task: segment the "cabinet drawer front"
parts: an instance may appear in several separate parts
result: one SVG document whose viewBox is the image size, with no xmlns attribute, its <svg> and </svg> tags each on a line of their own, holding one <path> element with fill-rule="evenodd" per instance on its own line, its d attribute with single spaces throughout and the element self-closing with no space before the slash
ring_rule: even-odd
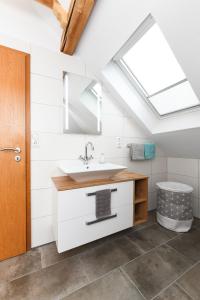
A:
<svg viewBox="0 0 200 300">
<path fill-rule="evenodd" d="M 133 226 L 133 205 L 129 204 L 112 210 L 112 214 L 116 213 L 117 217 L 103 221 L 90 225 L 86 225 L 87 222 L 92 220 L 92 217 L 94 220 L 94 215 L 84 216 L 79 218 L 66 221 L 58 224 L 57 248 L 59 253 L 79 246 L 114 233 Z"/>
<path fill-rule="evenodd" d="M 58 193 L 58 204 L 57 202 L 58 210 L 58 222 L 59 222 L 91 214 L 95 213 L 95 208 L 96 204 L 95 199 L 95 195 L 91 196 L 87 196 L 88 193 L 94 193 L 97 191 L 105 189 L 117 189 L 117 191 L 111 193 L 111 209 L 118 207 L 128 204 L 133 203 L 133 182 L 129 181 L 131 182 L 126 182 L 114 184 L 105 185 L 88 187 L 89 188 L 84 188 L 72 190 L 63 191 Z"/>
</svg>

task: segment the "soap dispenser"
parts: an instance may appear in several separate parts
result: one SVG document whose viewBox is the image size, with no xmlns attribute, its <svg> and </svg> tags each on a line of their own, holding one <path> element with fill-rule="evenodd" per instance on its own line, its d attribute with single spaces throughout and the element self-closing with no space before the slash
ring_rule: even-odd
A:
<svg viewBox="0 0 200 300">
<path fill-rule="evenodd" d="M 103 164 L 104 162 L 105 164 L 105 157 L 104 153 L 102 153 L 100 154 L 99 163 Z"/>
</svg>

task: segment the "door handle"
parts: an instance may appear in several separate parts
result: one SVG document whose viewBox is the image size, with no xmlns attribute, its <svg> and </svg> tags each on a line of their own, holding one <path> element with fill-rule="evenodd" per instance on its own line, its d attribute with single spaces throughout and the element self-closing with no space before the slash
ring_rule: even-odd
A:
<svg viewBox="0 0 200 300">
<path fill-rule="evenodd" d="M 1 148 L 0 146 L 0 151 L 14 151 L 16 153 L 20 153 L 21 151 L 20 147 L 15 147 L 17 148 L 11 147 L 7 147 Z"/>
</svg>

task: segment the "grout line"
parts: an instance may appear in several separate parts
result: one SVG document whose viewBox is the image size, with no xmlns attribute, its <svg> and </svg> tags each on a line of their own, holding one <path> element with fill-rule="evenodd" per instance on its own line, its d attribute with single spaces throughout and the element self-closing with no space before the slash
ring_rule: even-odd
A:
<svg viewBox="0 0 200 300">
<path fill-rule="evenodd" d="M 171 245 L 167 244 L 168 246 L 169 247 L 174 250 L 177 254 L 181 255 L 185 258 L 190 262 L 191 262 L 192 265 L 196 263 L 197 262 L 194 262 L 189 258 L 183 254 L 173 247 Z M 183 234 L 179 235 L 182 236 L 182 235 Z"/>
<path fill-rule="evenodd" d="M 135 260 L 140 258 L 145 255 L 150 254 L 148 253 L 152 252 L 160 247 L 164 245 L 165 245 L 169 246 L 168 245 L 167 243 L 172 240 L 178 237 L 178 235 L 177 235 L 172 238 L 164 242 L 149 250 L 138 256 L 132 260 L 131 260 L 128 262 L 120 266 L 123 267 L 124 267 Z M 172 248 L 171 246 L 170 248 Z"/>
<path fill-rule="evenodd" d="M 64 134 L 62 128 L 59 132 L 58 130 L 54 131 L 49 131 L 41 130 L 40 128 L 40 130 L 33 128 L 31 129 L 31 133 L 46 134 L 62 135 L 66 135 Z"/>
<path fill-rule="evenodd" d="M 40 161 L 44 162 L 43 161 L 47 162 L 48 161 L 56 162 L 61 161 L 71 161 L 69 162 L 74 161 L 79 161 L 79 159 L 77 158 L 70 158 L 64 159 L 66 158 L 51 159 L 36 159 L 32 158 L 31 161 L 35 162 Z M 109 159 L 123 159 L 126 157 L 109 157 L 111 158 L 106 158 Z M 33 152 L 33 149 L 37 149 L 39 148 L 34 148 L 33 146 L 32 150 Z"/>
<path fill-rule="evenodd" d="M 42 219 L 48 217 L 52 217 L 54 215 L 52 211 L 52 214 L 49 214 L 37 217 L 31 217 L 31 220 L 35 220 Z M 44 245 L 46 245 L 45 243 Z M 41 244 L 41 246 L 42 246 L 42 245 Z M 38 247 L 39 247 L 39 246 L 38 245 Z"/>
<path fill-rule="evenodd" d="M 128 239 L 130 243 L 134 245 L 136 248 L 137 249 L 142 253 L 127 263 L 124 264 L 128 264 L 128 263 L 133 261 L 137 258 L 142 256 L 147 253 L 140 247 L 140 246 L 127 236 L 126 235 L 126 239 Z M 123 264 L 122 266 L 124 266 Z"/>
<path fill-rule="evenodd" d="M 183 177 L 187 177 L 195 179 L 198 179 L 198 176 L 194 176 L 182 174 L 173 172 L 168 172 L 168 175 L 171 175 L 169 174 L 174 175 L 178 175 Z"/>
<path fill-rule="evenodd" d="M 81 259 L 81 255 L 82 255 L 86 252 L 94 249 L 95 248 L 96 248 L 102 245 L 103 244 L 100 244 L 96 245 L 91 245 L 91 248 L 85 249 L 81 252 L 77 252 L 77 253 L 70 255 L 69 253 L 69 256 L 65 257 L 60 260 L 59 260 L 56 262 L 50 264 L 44 267 L 44 269 L 60 263 L 61 262 L 69 259 L 73 257 L 74 258 L 80 259 L 81 263 L 82 263 Z M 56 245 L 56 241 L 53 241 L 43 245 L 37 246 L 31 249 L 33 249 L 41 248 L 43 247 L 50 244 L 55 243 Z M 70 250 L 74 250 L 77 248 L 73 248 L 73 249 L 66 251 L 67 252 L 72 251 Z M 88 245 L 86 244 L 79 247 L 85 247 L 83 246 Z M 43 251 L 40 249 L 40 253 L 41 252 Z M 105 242 L 107 242 L 106 240 Z"/>
<path fill-rule="evenodd" d="M 88 283 L 81 286 L 77 289 L 72 291 L 72 293 L 65 295 L 65 297 L 72 294 L 85 287 L 103 278 L 116 270 L 121 270 L 124 275 L 126 274 L 122 267 L 140 257 L 150 252 L 164 244 L 166 243 L 164 243 L 158 246 L 139 256 L 125 264 L 117 267 L 102 275 L 93 280 L 89 280 L 89 278 L 84 268 L 84 264 L 83 267 L 84 273 L 88 281 Z M 21 276 L 10 281 L 10 282 L 15 280 L 37 272 L 50 267 L 58 263 L 64 262 L 65 260 L 78 256 L 78 258 L 82 264 L 83 264 L 80 257 L 81 253 L 76 253 L 78 254 L 73 255 L 62 260 L 56 263 L 46 267 Z M 174 281 L 159 293 L 159 294 L 166 289 L 182 276 L 200 262 L 198 261 L 197 263 L 193 265 L 189 268 Z M 127 275 L 126 277 L 136 288 L 143 297 L 146 300 L 146 299 L 136 285 Z M 95 246 L 88 250 L 91 250 L 102 245 L 102 244 Z M 176 235 L 174 238 L 170 239 L 171 240 L 177 237 Z M 87 249 L 86 249 L 83 253 L 87 251 Z M 40 254 L 41 256 L 41 252 L 40 250 Z M 42 266 L 42 262 L 41 260 L 41 264 Z M 155 297 L 151 299 L 153 300 Z"/>
<path fill-rule="evenodd" d="M 68 295 L 70 295 L 84 287 L 93 283 L 99 280 L 113 272 L 113 271 L 121 269 L 122 266 L 125 266 L 123 265 L 121 265 L 98 277 L 93 280 L 90 280 L 88 276 L 86 271 L 84 269 L 84 272 L 88 281 L 88 283 L 82 286 L 76 290 L 72 291 L 73 292 Z M 104 244 L 100 244 L 92 247 L 93 248 L 87 249 L 81 253 L 78 253 L 69 257 L 68 257 L 56 263 L 46 267 L 44 269 L 54 265 L 61 262 L 62 261 L 62 262 L 68 259 L 73 257 L 77 257 L 80 261 L 83 266 L 83 270 L 84 268 L 84 267 L 83 263 L 81 259 L 81 254 L 83 254 L 88 251 L 92 251 L 95 248 L 101 247 Z M 146 254 L 147 253 L 144 253 L 140 255 L 127 263 L 127 264 L 132 261 Z M 117 237 L 112 239 L 104 242 L 111 242 L 115 239 L 117 239 L 121 237 L 121 236 Z M 146 300 L 146 299 L 139 290 L 140 293 L 143 297 Z M 149 252 L 153 250 L 152 248 Z M 124 236 L 128 238 L 126 235 Z M 138 289 L 136 285 L 137 291 Z M 153 224 L 149 225 L 150 226 Z M 41 245 L 40 247 L 42 247 Z M 66 296 L 68 296 L 67 294 Z M 123 273 L 124 275 L 124 272 Z"/>
<path fill-rule="evenodd" d="M 33 186 L 31 189 L 31 191 L 34 190 L 41 190 L 48 189 L 52 189 L 53 185 L 48 185 L 50 186 L 41 186 L 37 187 Z M 55 177 L 55 176 L 54 175 L 54 177 Z"/>
<path fill-rule="evenodd" d="M 144 299 L 144 300 L 148 300 L 147 299 L 142 293 L 135 283 L 136 282 L 133 282 L 129 276 L 121 267 L 121 265 L 119 268 L 122 273 L 129 282 L 136 288 L 139 293 Z"/>
<path fill-rule="evenodd" d="M 46 134 L 53 135 L 59 135 L 57 136 L 64 135 L 66 138 L 67 134 L 62 133 L 64 132 L 57 133 L 59 132 L 47 132 L 41 131 L 41 132 L 37 130 L 36 132 L 33 128 L 32 133 L 40 133 L 42 135 Z M 76 133 L 72 134 L 74 133 L 70 134 L 70 138 L 78 137 L 76 138 L 78 139 L 83 138 L 85 137 L 81 134 L 74 134 Z"/>
<path fill-rule="evenodd" d="M 120 269 L 119 268 L 118 266 L 117 268 L 115 268 L 103 275 L 91 281 L 90 281 L 86 284 L 85 284 L 69 293 L 70 294 L 65 295 L 64 298 L 60 298 L 63 299 L 67 296 L 69 296 L 76 292 L 77 292 L 83 288 L 92 284 L 99 280 L 100 280 L 107 276 L 113 272 Z"/>
<path fill-rule="evenodd" d="M 183 286 L 182 286 L 177 282 L 174 283 L 185 293 L 185 294 L 189 296 L 190 299 L 191 297 L 191 300 L 196 300 L 190 295 L 189 294 L 185 289 Z"/>
<path fill-rule="evenodd" d="M 32 188 L 31 191 L 44 190 L 51 190 L 53 188 L 51 187 L 44 187 L 42 188 Z"/>
<path fill-rule="evenodd" d="M 197 265 L 200 263 L 200 261 L 197 262 L 191 266 L 186 270 L 179 276 L 167 286 L 163 289 L 157 294 L 152 298 L 150 299 L 153 300 L 163 292 L 169 288 L 171 286 L 177 282 L 177 280 L 178 280 L 183 276 Z"/>
<path fill-rule="evenodd" d="M 81 259 L 80 254 L 78 257 L 78 260 L 81 266 L 81 268 L 83 271 L 83 272 L 87 279 L 89 285 L 90 281 L 89 277 L 85 269 L 83 261 Z"/>
<path fill-rule="evenodd" d="M 115 234 L 110 235 L 110 239 L 107 240 L 106 237 L 101 238 L 106 240 L 99 244 L 96 244 L 95 246 L 95 242 L 94 240 L 94 245 L 91 245 L 91 247 L 87 249 L 87 248 L 85 249 L 81 252 L 75 253 L 73 256 L 73 254 L 56 262 L 46 266 L 43 268 L 47 268 L 51 266 L 61 262 L 61 261 L 66 260 L 70 258 L 80 256 L 84 254 L 85 252 L 89 252 L 96 248 L 100 247 L 106 243 L 110 243 L 116 240 L 122 238 L 120 237 L 124 237 L 130 241 L 130 240 L 127 236 L 127 235 L 122 233 L 122 235 L 121 236 L 119 231 L 119 235 L 115 236 Z M 45 247 L 47 245 L 53 243 L 55 243 L 55 241 L 53 241 L 46 244 L 38 246 L 35 247 L 30 250 L 31 251 L 32 249 Z M 146 253 L 142 253 L 140 256 L 144 255 Z M 108 272 L 109 274 L 112 270 Z M 131 241 L 134 245 L 133 241 Z M 137 248 L 140 248 L 137 246 L 136 244 Z M 103 275 L 99 277 L 99 278 L 103 276 Z M 116 269 L 115 267 L 113 270 Z M 137 257 L 135 259 L 139 257 L 137 256 Z M 105 276 L 107 274 L 106 272 Z M 150 226 L 153 224 L 149 225 Z M 41 253 L 41 248 L 40 251 Z M 142 227 L 141 229 L 143 229 Z M 92 241 L 91 243 L 93 243 Z M 81 260 L 81 257 L 80 258 Z"/>
<path fill-rule="evenodd" d="M 38 102 L 38 101 L 33 100 L 32 99 L 31 104 L 44 105 L 42 106 L 54 107 L 63 108 L 64 105 L 62 104 L 51 104 L 42 102 Z"/>
<path fill-rule="evenodd" d="M 69 294 L 64 297 L 74 293 L 84 287 L 91 284 L 96 281 L 97 281 L 102 278 L 115 271 L 116 270 L 121 270 L 121 271 L 125 276 L 125 271 L 121 268 L 124 266 L 138 258 L 143 256 L 165 244 L 170 241 L 176 238 L 177 238 L 178 235 L 176 235 L 176 236 L 166 242 L 159 245 L 145 253 L 139 256 L 125 264 L 117 267 L 102 275 L 93 280 L 90 281 L 88 276 L 84 267 L 84 265 L 81 259 L 81 253 L 79 253 L 76 254 L 66 258 L 56 263 L 46 267 L 47 268 L 61 262 L 73 257 L 78 257 L 83 266 L 84 272 L 88 281 L 88 283 L 83 285 L 76 290 L 74 290 Z M 194 267 L 199 263 L 199 261 L 190 267 L 171 283 L 165 288 L 159 292 L 159 294 L 161 293 L 171 285 L 175 282 L 187 272 Z M 142 295 L 144 299 L 146 299 L 132 280 L 128 278 L 130 277 L 126 277 L 136 288 L 140 293 Z M 93 249 L 97 247 L 100 247 L 102 244 L 95 246 L 90 249 L 86 249 L 86 250 L 82 252 L 83 253 Z M 109 241 L 104 241 L 107 242 L 112 242 L 112 240 L 107 240 Z M 23 277 L 29 275 L 27 274 L 22 276 L 20 277 Z M 31 273 L 35 273 L 41 270 L 37 270 L 37 271 Z M 145 226 L 148 227 L 154 224 L 150 224 L 149 226 Z M 153 298 L 151 299 L 154 299 L 157 295 Z"/>
<path fill-rule="evenodd" d="M 24 274 L 19 275 L 10 279 L 5 280 L 4 282 L 9 283 L 10 283 L 21 278 L 34 274 L 43 270 L 42 262 L 42 258 L 40 249 L 37 249 L 40 247 L 35 247 L 39 253 L 40 257 L 40 263 L 41 267 L 35 270 L 33 270 Z M 26 253 L 19 255 L 16 257 L 9 258 L 12 259 L 17 258 L 17 257 L 25 255 L 27 252 Z M 31 251 L 34 249 L 32 248 L 30 251 Z"/>
<path fill-rule="evenodd" d="M 155 222 L 153 223 L 148 225 L 144 225 L 140 228 L 134 230 L 133 232 L 137 232 L 147 228 L 158 223 Z M 137 226 L 137 225 L 136 224 L 136 226 Z M 133 227 L 134 229 L 134 226 Z M 143 228 L 143 226 L 144 226 L 144 227 Z"/>
<path fill-rule="evenodd" d="M 62 75 L 60 78 L 56 77 L 55 77 L 41 73 L 36 72 L 32 71 L 31 70 L 31 75 L 35 75 L 47 78 L 55 80 L 62 82 Z"/>
<path fill-rule="evenodd" d="M 81 252 L 76 253 L 73 255 L 67 256 L 69 257 L 64 258 L 61 260 L 47 266 L 45 267 L 48 268 L 50 266 L 54 265 L 61 262 L 61 261 L 66 260 L 70 258 L 79 256 L 81 261 L 81 256 L 85 254 L 83 253 L 89 252 L 95 249 L 96 248 L 100 247 L 106 243 L 108 243 L 112 242 L 117 239 L 121 238 L 121 236 L 116 236 L 116 237 L 111 235 L 110 239 L 107 240 L 106 237 L 101 238 L 106 240 L 99 244 L 96 244 L 95 246 L 95 242 L 99 241 L 98 240 L 91 242 L 91 244 L 94 243 L 90 248 L 87 248 L 85 249 Z M 52 243 L 55 243 L 55 241 L 51 242 L 50 242 L 47 244 L 35 247 L 33 248 L 39 248 Z M 83 247 L 88 244 L 85 244 L 79 247 Z M 108 272 L 109 274 L 112 270 Z M 101 277 L 104 275 L 100 276 Z M 76 249 L 75 247 L 74 249 Z"/>
</svg>

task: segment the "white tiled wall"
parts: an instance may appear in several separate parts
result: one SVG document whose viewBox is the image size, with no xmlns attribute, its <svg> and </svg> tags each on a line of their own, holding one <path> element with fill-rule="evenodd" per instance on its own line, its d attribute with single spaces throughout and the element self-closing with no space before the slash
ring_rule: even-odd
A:
<svg viewBox="0 0 200 300">
<path fill-rule="evenodd" d="M 84 144 L 89 140 L 94 143 L 95 151 L 94 156 L 97 160 L 103 152 L 107 161 L 127 165 L 131 170 L 149 175 L 150 177 L 149 209 L 155 208 L 155 193 L 151 186 L 153 181 L 165 178 L 167 162 L 161 151 L 158 151 L 158 156 L 155 161 L 151 162 L 150 161 L 133 163 L 129 161 L 127 144 L 131 142 L 141 142 L 148 141 L 143 131 L 132 119 L 128 118 L 116 103 L 106 91 L 103 92 L 102 115 L 102 136 L 75 135 L 62 133 L 62 115 L 63 111 L 62 102 L 62 82 L 58 77 L 59 73 L 55 69 L 55 75 L 50 69 L 48 77 L 46 70 L 34 66 L 33 70 L 38 74 L 32 74 L 32 89 L 31 93 L 32 103 L 32 131 L 39 135 L 40 146 L 37 148 L 32 148 L 32 245 L 36 246 L 53 240 L 51 224 L 52 209 L 51 186 L 51 176 L 59 174 L 57 167 L 59 160 L 76 160 L 84 151 Z M 121 138 L 121 147 L 117 149 L 117 137 Z"/>
<path fill-rule="evenodd" d="M 62 79 L 63 71 L 73 72 L 84 75 L 85 73 L 85 66 L 78 58 L 65 56 L 58 53 L 53 53 L 48 50 L 33 46 L 30 46 L 31 60 L 31 131 L 39 137 L 39 146 L 36 147 L 32 146 L 31 157 L 32 162 L 31 167 L 31 187 L 32 191 L 31 195 L 32 235 L 32 245 L 33 247 L 53 241 L 52 226 L 52 185 L 51 176 L 61 175 L 57 167 L 60 160 L 75 159 L 80 155 L 80 146 L 85 143 L 85 137 L 77 135 L 63 135 L 63 84 Z"/>
<path fill-rule="evenodd" d="M 199 217 L 200 219 L 200 165 L 200 160 L 196 159 L 178 158 L 168 158 L 168 180 L 176 181 L 191 185 L 194 189 L 193 198 L 193 210 L 194 216 Z"/>
<path fill-rule="evenodd" d="M 86 71 L 84 64 L 78 58 L 54 53 L 38 47 L 21 43 L 5 37 L 0 38 L 0 43 L 9 46 L 16 47 L 19 51 L 21 44 L 21 49 L 31 53 L 31 123 L 32 133 L 38 134 L 39 140 L 39 147 L 32 147 L 31 158 L 32 162 L 31 167 L 31 181 L 32 197 L 31 201 L 32 213 L 32 245 L 33 247 L 53 241 L 52 228 L 52 204 L 51 189 L 52 185 L 51 178 L 53 176 L 60 175 L 57 165 L 59 160 L 76 160 L 84 151 L 84 146 L 87 140 L 92 141 L 95 147 L 95 160 L 99 158 L 101 153 L 104 153 L 106 160 L 115 163 L 126 165 L 130 170 L 146 174 L 150 177 L 149 184 L 149 209 L 155 208 L 155 195 L 154 182 L 166 179 L 167 167 L 167 160 L 158 148 L 157 156 L 154 161 L 139 162 L 130 162 L 126 145 L 131 142 L 142 142 L 149 141 L 144 132 L 133 119 L 128 118 L 124 112 L 105 90 L 103 94 L 102 115 L 102 136 L 96 136 L 63 134 L 62 126 L 63 122 L 63 99 L 62 72 L 63 70 L 84 75 Z M 121 143 L 121 147 L 117 149 L 117 137 L 120 137 Z"/>
</svg>

